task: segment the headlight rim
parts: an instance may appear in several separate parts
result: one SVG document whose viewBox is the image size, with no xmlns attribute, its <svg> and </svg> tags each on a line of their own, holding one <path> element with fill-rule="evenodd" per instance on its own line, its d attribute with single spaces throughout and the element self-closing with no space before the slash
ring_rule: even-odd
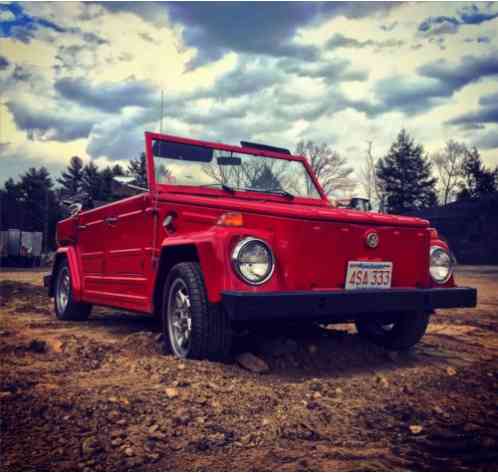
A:
<svg viewBox="0 0 498 473">
<path fill-rule="evenodd" d="M 434 282 L 439 285 L 444 285 L 450 280 L 453 275 L 454 269 L 454 261 L 450 250 L 439 245 L 433 245 L 430 247 L 429 262 L 429 273 L 431 277 Z M 449 268 L 448 275 L 444 279 L 440 280 L 436 279 L 431 272 L 432 260 L 433 253 L 438 250 L 440 250 L 447 254 L 449 261 Z"/>
<path fill-rule="evenodd" d="M 271 247 L 268 242 L 262 239 L 257 237 L 248 236 L 243 238 L 237 243 L 232 251 L 231 260 L 234 271 L 239 278 L 244 282 L 250 285 L 254 286 L 258 286 L 263 284 L 270 280 L 273 275 L 275 268 L 275 257 Z M 258 242 L 265 246 L 268 251 L 271 259 L 271 265 L 270 269 L 268 273 L 262 280 L 258 281 L 252 281 L 246 278 L 242 273 L 239 268 L 238 262 L 238 258 L 241 251 L 245 246 L 252 242 Z"/>
</svg>

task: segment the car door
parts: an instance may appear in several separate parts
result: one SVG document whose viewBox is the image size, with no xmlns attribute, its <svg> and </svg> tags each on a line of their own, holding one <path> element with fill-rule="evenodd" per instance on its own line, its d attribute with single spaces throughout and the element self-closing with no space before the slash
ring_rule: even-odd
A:
<svg viewBox="0 0 498 473">
<path fill-rule="evenodd" d="M 108 217 L 110 211 L 109 206 L 104 206 L 98 208 L 85 211 L 80 214 L 78 218 L 77 233 L 77 244 L 76 246 L 80 264 L 83 296 L 87 301 L 106 303 L 102 299 L 106 293 L 105 268 L 106 234 L 107 227 L 104 220 Z"/>
<path fill-rule="evenodd" d="M 154 220 L 150 205 L 150 198 L 148 192 L 116 202 L 112 205 L 112 211 L 105 221 L 107 238 L 106 265 L 105 275 L 109 294 L 114 301 L 113 305 L 138 311 L 149 312 L 151 308 L 150 298 L 148 292 L 148 275 L 151 269 L 152 243 Z"/>
</svg>

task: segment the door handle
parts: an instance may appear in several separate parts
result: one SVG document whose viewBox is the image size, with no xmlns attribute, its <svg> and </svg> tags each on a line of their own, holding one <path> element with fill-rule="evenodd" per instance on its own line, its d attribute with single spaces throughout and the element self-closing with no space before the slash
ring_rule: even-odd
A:
<svg viewBox="0 0 498 473">
<path fill-rule="evenodd" d="M 106 217 L 108 218 L 104 218 L 106 219 L 104 220 L 106 224 L 113 224 L 117 222 L 118 221 L 118 217 Z"/>
<path fill-rule="evenodd" d="M 88 226 L 84 224 L 81 224 L 77 226 L 77 229 L 80 230 L 84 230 L 88 228 Z"/>
</svg>

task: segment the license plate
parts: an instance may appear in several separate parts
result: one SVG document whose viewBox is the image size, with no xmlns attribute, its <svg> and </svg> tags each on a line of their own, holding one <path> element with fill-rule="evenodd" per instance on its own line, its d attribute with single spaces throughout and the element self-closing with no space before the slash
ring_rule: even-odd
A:
<svg viewBox="0 0 498 473">
<path fill-rule="evenodd" d="M 349 261 L 348 266 L 345 284 L 346 289 L 384 288 L 391 288 L 392 268 L 392 262 L 377 262 Z"/>
</svg>

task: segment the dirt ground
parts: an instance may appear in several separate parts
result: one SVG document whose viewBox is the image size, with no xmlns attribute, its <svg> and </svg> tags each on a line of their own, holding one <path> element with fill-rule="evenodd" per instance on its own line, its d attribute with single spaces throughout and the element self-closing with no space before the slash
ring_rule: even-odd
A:
<svg viewBox="0 0 498 473">
<path fill-rule="evenodd" d="M 479 288 L 479 307 L 474 309 L 440 311 L 433 317 L 429 332 L 416 348 L 407 353 L 389 353 L 361 339 L 351 325 L 335 326 L 237 338 L 235 352 L 250 351 L 265 360 L 272 370 L 267 374 L 253 374 L 237 365 L 178 360 L 162 353 L 159 329 L 153 320 L 119 311 L 96 308 L 88 322 L 59 322 L 53 316 L 52 303 L 41 286 L 42 272 L 0 272 L 0 470 L 240 470 L 497 470 L 498 462 L 498 267 L 461 267 L 458 272 L 458 283 Z"/>
</svg>

